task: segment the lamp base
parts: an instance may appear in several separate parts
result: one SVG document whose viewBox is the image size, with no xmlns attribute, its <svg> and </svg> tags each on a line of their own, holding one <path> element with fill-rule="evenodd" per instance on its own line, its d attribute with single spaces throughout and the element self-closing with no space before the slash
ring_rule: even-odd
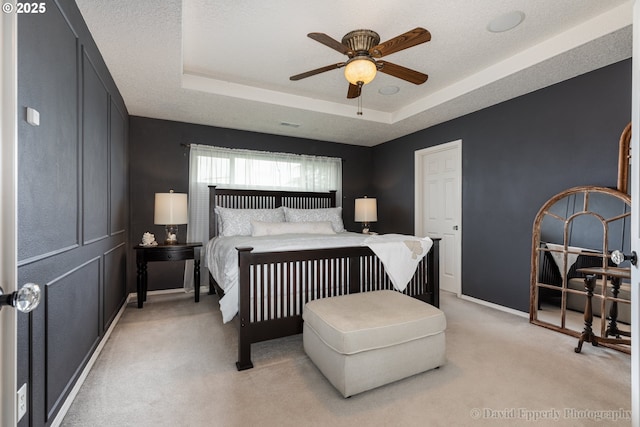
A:
<svg viewBox="0 0 640 427">
<path fill-rule="evenodd" d="M 364 222 L 362 225 L 362 233 L 365 234 L 369 234 L 370 232 L 370 223 Z"/>
<path fill-rule="evenodd" d="M 177 234 L 178 230 L 178 226 L 176 225 L 166 225 L 166 234 L 165 245 L 173 245 L 178 244 Z"/>
</svg>

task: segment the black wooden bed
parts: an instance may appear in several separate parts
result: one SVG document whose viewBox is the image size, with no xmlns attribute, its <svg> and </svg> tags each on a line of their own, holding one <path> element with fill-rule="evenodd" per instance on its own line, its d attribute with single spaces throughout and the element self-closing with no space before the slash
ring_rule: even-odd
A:
<svg viewBox="0 0 640 427">
<path fill-rule="evenodd" d="M 251 354 L 251 343 L 302 333 L 302 308 L 308 300 L 366 291 L 394 289 L 381 263 L 371 250 L 365 246 L 324 249 L 254 253 L 251 247 L 238 248 L 239 278 L 239 310 L 236 319 L 239 332 L 237 370 L 252 369 Z M 312 209 L 336 207 L 336 192 L 304 192 L 222 189 L 210 185 L 209 231 L 210 238 L 218 236 L 218 223 L 215 210 L 216 206 L 237 209 L 272 209 L 281 206 L 298 209 Z M 432 249 L 421 261 L 413 278 L 403 293 L 439 307 L 439 239 L 434 239 Z M 210 274 L 210 291 L 222 296 L 224 292 Z M 275 296 L 278 300 L 279 310 L 273 310 L 271 302 Z M 261 298 L 252 298 L 248 295 L 261 295 Z"/>
</svg>

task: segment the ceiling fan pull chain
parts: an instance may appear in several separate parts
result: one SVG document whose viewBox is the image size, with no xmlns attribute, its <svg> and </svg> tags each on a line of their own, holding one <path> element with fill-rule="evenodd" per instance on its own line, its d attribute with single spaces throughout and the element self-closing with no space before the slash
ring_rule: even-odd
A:
<svg viewBox="0 0 640 427">
<path fill-rule="evenodd" d="M 360 96 L 358 96 L 358 108 L 357 115 L 361 115 L 363 114 L 362 111 L 362 82 L 358 82 Z"/>
</svg>

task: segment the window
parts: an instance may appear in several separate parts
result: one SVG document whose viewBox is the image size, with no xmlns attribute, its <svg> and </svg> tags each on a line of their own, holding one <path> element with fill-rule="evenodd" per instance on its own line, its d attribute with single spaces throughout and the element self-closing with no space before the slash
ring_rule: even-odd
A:
<svg viewBox="0 0 640 427">
<path fill-rule="evenodd" d="M 325 191 L 334 190 L 341 191 L 341 159 L 325 157 L 222 148 L 198 145 L 191 145 L 190 180 L 209 185 L 221 185 L 238 188 L 255 188 L 308 191 Z"/>
</svg>

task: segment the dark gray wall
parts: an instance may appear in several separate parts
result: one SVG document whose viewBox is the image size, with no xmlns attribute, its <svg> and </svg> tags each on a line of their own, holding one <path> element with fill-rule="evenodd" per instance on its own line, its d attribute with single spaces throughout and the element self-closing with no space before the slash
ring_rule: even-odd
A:
<svg viewBox="0 0 640 427">
<path fill-rule="evenodd" d="M 130 121 L 131 207 L 131 242 L 140 242 L 144 232 L 149 231 L 155 234 L 157 240 L 162 241 L 165 227 L 153 225 L 154 193 L 173 189 L 177 192 L 188 192 L 189 150 L 179 144 L 199 144 L 235 148 L 336 157 L 343 158 L 343 215 L 346 227 L 352 230 L 359 230 L 353 219 L 354 199 L 371 193 L 371 173 L 372 153 L 371 148 L 221 128 L 178 122 L 131 116 Z M 148 290 L 177 288 L 182 286 L 184 262 L 150 263 L 148 271 Z M 130 260 L 129 289 L 132 293 L 135 289 L 133 255 Z M 179 226 L 179 241 L 183 242 L 187 227 Z"/>
<path fill-rule="evenodd" d="M 29 393 L 28 411 L 18 425 L 50 425 L 126 298 L 126 261 L 128 246 L 128 111 L 73 0 L 48 0 L 44 14 L 21 14 L 18 18 L 18 99 L 20 115 L 18 122 L 18 284 L 33 282 L 41 286 L 43 292 L 40 306 L 29 314 L 18 314 L 18 387 L 27 382 Z M 26 106 L 40 111 L 40 127 L 31 126 L 26 121 Z"/>
<path fill-rule="evenodd" d="M 418 132 L 373 148 L 373 195 L 378 198 L 379 220 L 376 227 L 382 232 L 414 233 L 414 151 L 462 138 L 462 290 L 465 295 L 528 312 L 529 299 L 530 250 L 533 220 L 538 210 L 547 199 L 563 190 L 578 185 L 616 186 L 618 145 L 619 136 L 630 120 L 631 102 L 631 60 L 626 60 L 581 76 Z"/>
</svg>

